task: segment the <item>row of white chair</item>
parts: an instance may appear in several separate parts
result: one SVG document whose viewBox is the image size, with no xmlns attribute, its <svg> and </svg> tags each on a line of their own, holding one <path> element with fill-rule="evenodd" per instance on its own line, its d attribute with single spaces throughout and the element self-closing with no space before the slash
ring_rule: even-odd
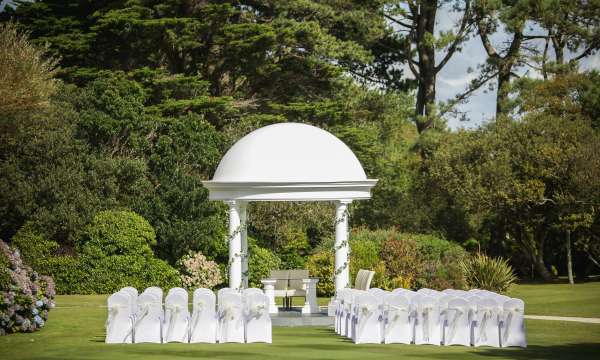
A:
<svg viewBox="0 0 600 360">
<path fill-rule="evenodd" d="M 163 343 L 176 342 L 189 343 L 262 342 L 271 343 L 272 336 L 271 321 L 268 309 L 268 299 L 260 289 L 252 288 L 240 290 L 226 288 L 219 290 L 217 296 L 210 289 L 196 289 L 193 294 L 192 312 L 191 316 L 188 307 L 188 292 L 181 288 L 171 288 L 165 298 L 163 310 L 163 291 L 157 287 L 148 287 L 141 295 L 135 288 L 126 287 L 108 297 L 108 319 L 106 323 L 106 343 Z"/>
<path fill-rule="evenodd" d="M 416 292 L 405 289 L 397 289 L 391 292 L 376 288 L 363 291 L 351 289 L 343 289 L 336 294 L 335 329 L 336 333 L 350 338 L 356 343 L 392 343 L 507 347 L 512 346 L 526 347 L 526 339 L 524 323 L 524 304 L 522 300 L 510 298 L 506 296 L 483 290 L 475 290 L 465 291 L 448 289 L 441 292 L 429 289 L 422 289 Z"/>
</svg>

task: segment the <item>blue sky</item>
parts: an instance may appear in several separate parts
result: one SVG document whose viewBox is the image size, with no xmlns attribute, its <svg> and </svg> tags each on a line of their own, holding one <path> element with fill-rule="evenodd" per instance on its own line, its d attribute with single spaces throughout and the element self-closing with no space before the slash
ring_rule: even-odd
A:
<svg viewBox="0 0 600 360">
<path fill-rule="evenodd" d="M 456 53 L 438 75 L 437 80 L 437 97 L 439 101 L 447 100 L 464 91 L 470 81 L 477 74 L 468 72 L 468 68 L 477 69 L 478 65 L 484 63 L 487 58 L 479 37 L 474 36 L 464 44 L 462 52 Z M 477 127 L 493 117 L 495 109 L 495 89 L 488 91 L 486 86 L 473 94 L 467 103 L 461 105 L 457 108 L 466 114 L 467 121 L 461 121 L 456 118 L 448 117 L 448 125 L 452 129 Z M 437 14 L 438 30 L 446 30 L 452 27 L 458 16 L 443 7 Z M 600 69 L 600 54 L 596 53 L 581 62 L 581 69 Z M 493 37 L 494 42 L 499 47 L 506 38 L 502 33 Z M 540 76 L 529 68 L 519 69 L 518 73 L 523 74 L 527 72 L 527 76 Z M 1 10 L 8 1 L 2 0 L 0 6 Z M 410 74 L 410 70 L 406 69 L 405 74 Z"/>
</svg>

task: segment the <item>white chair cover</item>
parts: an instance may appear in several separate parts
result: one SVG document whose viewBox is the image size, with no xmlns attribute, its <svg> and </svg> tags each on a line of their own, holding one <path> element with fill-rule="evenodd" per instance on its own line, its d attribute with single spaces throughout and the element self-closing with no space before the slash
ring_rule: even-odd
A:
<svg viewBox="0 0 600 360">
<path fill-rule="evenodd" d="M 188 294 L 187 290 L 184 289 L 180 287 L 175 287 L 168 290 L 167 296 L 175 293 L 184 294 Z"/>
<path fill-rule="evenodd" d="M 134 339 L 134 343 L 144 343 L 142 342 L 158 343 L 162 343 L 162 329 L 163 313 L 162 304 L 159 298 L 153 293 L 144 292 L 137 298 L 137 311 L 133 328 L 135 334 Z"/>
<path fill-rule="evenodd" d="M 194 291 L 193 298 L 193 310 L 190 328 L 190 343 L 216 343 L 217 337 L 218 318 L 215 307 L 216 305 L 216 298 L 214 293 L 208 289 L 201 288 Z"/>
<path fill-rule="evenodd" d="M 356 312 L 355 331 L 353 339 L 355 343 L 380 343 L 382 338 L 381 329 L 382 313 L 380 303 L 375 296 L 367 293 L 363 293 L 355 297 L 356 307 Z"/>
<path fill-rule="evenodd" d="M 229 293 L 220 294 L 218 301 L 218 316 L 219 320 L 218 337 L 220 343 L 232 342 L 243 343 L 244 341 L 244 321 L 243 306 L 241 294 L 232 292 L 227 292 Z"/>
<path fill-rule="evenodd" d="M 137 308 L 136 301 L 137 303 L 138 291 L 133 287 L 125 287 L 120 290 L 120 292 L 125 292 L 130 296 L 131 302 L 131 307 L 132 317 L 134 313 L 135 314 Z"/>
<path fill-rule="evenodd" d="M 246 329 L 246 342 L 249 343 L 259 342 L 270 343 L 272 342 L 272 328 L 271 319 L 269 313 L 269 300 L 267 296 L 262 293 L 259 289 L 254 289 L 259 291 L 257 292 L 248 292 L 245 303 L 244 310 Z"/>
<path fill-rule="evenodd" d="M 163 327 L 164 331 L 164 342 L 189 342 L 189 336 L 190 316 L 188 308 L 188 292 L 179 288 L 180 291 L 173 289 L 170 290 L 165 300 L 165 323 Z"/>
<path fill-rule="evenodd" d="M 443 327 L 445 332 L 443 336 L 444 340 L 444 345 L 459 345 L 470 346 L 470 333 L 471 329 L 469 316 L 470 306 L 466 299 L 460 298 L 455 298 L 448 301 L 447 316 L 447 326 Z"/>
<path fill-rule="evenodd" d="M 222 295 L 231 293 L 236 294 L 240 294 L 240 292 L 238 290 L 230 288 L 222 288 L 217 291 L 217 300 L 219 300 Z"/>
<path fill-rule="evenodd" d="M 336 302 L 335 319 L 334 328 L 336 333 L 340 335 L 342 334 L 342 320 L 344 312 L 344 300 L 345 294 L 351 290 L 349 289 L 346 288 L 338 290 L 336 294 Z"/>
<path fill-rule="evenodd" d="M 383 301 L 383 297 L 390 293 L 390 292 L 384 290 L 379 288 L 371 288 L 367 290 L 367 294 L 368 293 L 376 297 L 381 302 Z"/>
<path fill-rule="evenodd" d="M 366 291 L 362 290 L 351 289 L 350 296 L 349 316 L 347 318 L 347 326 L 346 330 L 347 332 L 346 336 L 351 339 L 355 339 L 356 335 L 356 328 L 358 317 L 358 309 L 356 301 L 357 297 L 367 293 Z"/>
<path fill-rule="evenodd" d="M 133 314 L 131 310 L 131 295 L 125 291 L 120 291 L 113 294 L 107 299 L 108 311 L 108 317 L 105 325 L 106 329 L 106 334 L 105 343 L 131 343 L 133 338 L 132 332 L 133 320 Z"/>
<path fill-rule="evenodd" d="M 428 296 L 424 296 L 415 300 L 417 312 L 416 315 L 415 327 L 414 332 L 415 336 L 414 340 L 415 344 L 425 344 L 440 345 L 441 339 L 440 330 L 439 309 L 438 300 L 434 297 Z"/>
<path fill-rule="evenodd" d="M 351 333 L 350 328 L 351 324 L 350 324 L 352 313 L 352 303 L 353 291 L 350 289 L 348 289 L 342 293 L 341 307 L 340 320 L 340 336 L 347 336 Z"/>
<path fill-rule="evenodd" d="M 501 334 L 501 347 L 507 347 L 516 346 L 525 348 L 527 347 L 526 334 L 524 319 L 524 302 L 520 299 L 510 299 L 505 302 L 503 306 Z"/>
<path fill-rule="evenodd" d="M 245 297 L 249 297 L 250 295 L 259 294 L 264 294 L 263 290 L 256 288 L 247 288 L 242 290 L 242 296 Z"/>
<path fill-rule="evenodd" d="M 163 299 L 163 292 L 161 288 L 152 286 L 154 287 L 149 287 L 144 290 L 144 293 L 148 293 L 153 294 L 158 298 L 161 303 L 162 303 Z"/>
<path fill-rule="evenodd" d="M 384 343 L 399 343 L 410 344 L 413 340 L 413 334 L 412 323 L 410 319 L 410 300 L 400 292 L 395 294 L 393 293 L 385 297 L 384 302 L 384 317 L 385 321 L 384 332 Z"/>
<path fill-rule="evenodd" d="M 477 303 L 477 310 L 474 333 L 474 346 L 485 346 L 500 347 L 499 321 L 498 307 L 495 300 L 490 298 L 484 298 Z"/>
</svg>

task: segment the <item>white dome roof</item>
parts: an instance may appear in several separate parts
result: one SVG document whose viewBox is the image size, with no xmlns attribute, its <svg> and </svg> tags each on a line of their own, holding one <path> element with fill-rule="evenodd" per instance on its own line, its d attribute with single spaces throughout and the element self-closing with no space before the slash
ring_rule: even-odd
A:
<svg viewBox="0 0 600 360">
<path fill-rule="evenodd" d="M 299 123 L 279 123 L 258 129 L 245 136 L 233 145 L 222 159 L 213 177 L 212 182 L 324 182 L 357 181 L 367 180 L 364 170 L 354 153 L 340 140 L 329 132 L 313 126 Z"/>
</svg>

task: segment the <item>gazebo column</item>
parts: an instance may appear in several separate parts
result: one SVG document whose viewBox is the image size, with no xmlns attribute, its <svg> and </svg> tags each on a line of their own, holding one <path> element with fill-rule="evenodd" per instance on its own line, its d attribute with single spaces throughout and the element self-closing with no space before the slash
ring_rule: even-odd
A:
<svg viewBox="0 0 600 360">
<path fill-rule="evenodd" d="M 240 211 L 241 231 L 241 251 L 243 255 L 242 258 L 241 270 L 242 272 L 242 284 L 243 288 L 248 288 L 248 263 L 249 255 L 248 250 L 247 227 L 247 202 L 241 202 L 239 207 Z"/>
<path fill-rule="evenodd" d="M 339 290 L 350 286 L 349 281 L 349 254 L 348 231 L 348 206 L 351 202 L 351 200 L 339 200 L 336 209 L 335 234 L 335 260 L 334 264 L 335 288 L 336 293 Z"/>
<path fill-rule="evenodd" d="M 232 200 L 226 202 L 229 206 L 229 234 L 228 238 L 229 254 L 229 287 L 235 289 L 240 289 L 242 286 L 242 229 L 240 215 L 240 203 Z"/>
</svg>

